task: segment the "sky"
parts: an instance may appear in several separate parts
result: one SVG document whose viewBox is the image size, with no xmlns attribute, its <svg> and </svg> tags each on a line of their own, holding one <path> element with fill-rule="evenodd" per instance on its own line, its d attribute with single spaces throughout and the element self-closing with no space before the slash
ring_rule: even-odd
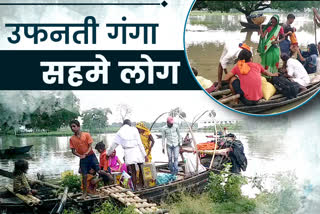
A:
<svg viewBox="0 0 320 214">
<path fill-rule="evenodd" d="M 239 120 L 245 116 L 234 112 L 218 104 L 214 101 L 204 92 L 200 90 L 185 91 L 174 90 L 176 91 L 168 90 L 164 91 L 153 90 L 151 91 L 73 91 L 76 96 L 80 99 L 80 110 L 82 111 L 94 108 L 110 108 L 114 114 L 109 115 L 109 122 L 120 122 L 120 115 L 116 108 L 118 104 L 128 104 L 132 109 L 132 115 L 128 118 L 134 121 L 143 121 L 152 122 L 161 114 L 174 108 L 179 107 L 187 114 L 186 120 L 192 121 L 193 117 L 207 110 L 213 109 L 217 112 L 216 120 L 232 120 L 234 119 Z M 160 122 L 165 120 L 165 117 L 159 120 Z"/>
</svg>

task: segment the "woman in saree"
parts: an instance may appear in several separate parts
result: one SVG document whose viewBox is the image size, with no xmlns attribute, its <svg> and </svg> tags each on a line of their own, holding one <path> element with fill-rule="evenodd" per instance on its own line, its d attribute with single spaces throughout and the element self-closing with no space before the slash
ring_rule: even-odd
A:
<svg viewBox="0 0 320 214">
<path fill-rule="evenodd" d="M 117 155 L 116 157 L 116 151 L 115 149 L 109 157 L 107 157 L 108 163 L 108 169 L 110 173 L 113 172 L 123 172 L 123 171 L 127 172 L 127 168 L 125 163 L 122 163 L 119 159 Z"/>
<path fill-rule="evenodd" d="M 274 73 L 278 72 L 279 63 L 280 57 L 280 49 L 278 45 L 276 44 L 278 44 L 285 39 L 284 32 L 283 28 L 279 25 L 279 16 L 274 14 L 266 26 L 262 29 L 262 27 L 260 24 L 260 39 L 258 49 L 261 59 L 261 65 L 263 65 L 265 69 L 272 73 Z"/>
<path fill-rule="evenodd" d="M 142 143 L 145 149 L 146 154 L 146 158 L 145 162 L 150 163 L 152 159 L 151 152 L 153 146 L 155 141 L 154 140 L 153 136 L 151 135 L 151 131 L 145 126 L 143 122 L 140 122 L 136 124 L 136 128 L 138 129 Z"/>
</svg>

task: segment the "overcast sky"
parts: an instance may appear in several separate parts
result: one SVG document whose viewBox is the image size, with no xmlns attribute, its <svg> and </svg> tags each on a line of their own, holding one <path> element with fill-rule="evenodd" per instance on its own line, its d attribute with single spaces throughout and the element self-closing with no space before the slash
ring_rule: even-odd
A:
<svg viewBox="0 0 320 214">
<path fill-rule="evenodd" d="M 191 121 L 195 115 L 199 114 L 209 109 L 214 109 L 217 113 L 216 120 L 242 119 L 243 115 L 231 111 L 221 106 L 211 99 L 202 91 L 159 91 L 155 90 L 151 91 L 147 91 L 74 91 L 75 95 L 80 99 L 80 107 L 81 111 L 93 108 L 109 108 L 112 110 L 113 114 L 109 116 L 109 122 L 119 122 L 120 120 L 119 111 L 116 110 L 116 106 L 121 103 L 129 105 L 132 109 L 132 114 L 129 118 L 133 121 L 143 121 L 152 122 L 161 114 L 174 108 L 179 107 L 187 114 L 187 120 Z M 164 121 L 164 117 L 163 119 L 158 121 Z"/>
</svg>

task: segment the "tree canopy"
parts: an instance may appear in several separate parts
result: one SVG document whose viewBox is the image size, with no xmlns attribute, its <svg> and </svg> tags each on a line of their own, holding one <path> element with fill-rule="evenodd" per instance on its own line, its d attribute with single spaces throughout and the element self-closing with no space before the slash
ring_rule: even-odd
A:
<svg viewBox="0 0 320 214">
<path fill-rule="evenodd" d="M 83 128 L 89 130 L 100 130 L 107 127 L 108 123 L 108 114 L 112 114 L 112 111 L 108 108 L 93 108 L 83 112 L 81 115 L 83 122 Z"/>
<path fill-rule="evenodd" d="M 287 12 L 291 12 L 293 13 L 299 11 L 304 11 L 313 7 L 319 8 L 320 2 L 318 1 L 265 1 L 259 0 L 261 1 L 197 1 L 194 6 L 192 10 L 200 10 L 205 9 L 209 11 L 231 12 L 230 11 L 232 8 L 248 16 L 252 13 L 257 11 L 261 11 L 269 8 Z"/>
<path fill-rule="evenodd" d="M 25 125 L 27 128 L 31 128 L 35 130 L 55 130 L 63 126 L 67 125 L 70 120 L 78 117 L 79 113 L 79 99 L 70 91 L 54 91 L 50 92 L 44 91 L 0 91 L 0 129 L 5 132 L 9 130 L 17 130 L 19 126 Z"/>
</svg>

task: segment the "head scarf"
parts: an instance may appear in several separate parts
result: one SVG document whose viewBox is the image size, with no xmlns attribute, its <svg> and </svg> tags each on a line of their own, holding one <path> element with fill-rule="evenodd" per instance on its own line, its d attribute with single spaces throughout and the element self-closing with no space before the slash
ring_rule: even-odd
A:
<svg viewBox="0 0 320 214">
<path fill-rule="evenodd" d="M 167 122 L 171 124 L 175 123 L 174 122 L 174 121 L 173 117 L 169 116 L 167 119 Z"/>
<path fill-rule="evenodd" d="M 258 49 L 258 52 L 261 54 L 266 53 L 267 51 L 271 46 L 271 42 L 276 39 L 278 35 L 281 28 L 281 27 L 279 24 L 279 16 L 277 15 L 273 15 L 270 20 L 266 26 L 265 27 L 264 26 L 262 31 L 265 32 L 271 25 L 271 19 L 274 18 L 276 19 L 277 23 L 267 35 L 267 38 L 260 38 Z"/>
<path fill-rule="evenodd" d="M 150 130 L 147 128 L 143 122 L 140 122 L 136 124 L 136 128 L 143 130 L 145 134 L 148 134 L 146 135 L 150 134 Z"/>
<path fill-rule="evenodd" d="M 251 48 L 246 44 L 244 43 L 240 43 L 239 46 L 241 49 L 245 49 L 251 52 Z"/>
<path fill-rule="evenodd" d="M 237 65 L 239 69 L 241 74 L 245 75 L 249 73 L 250 69 L 250 66 L 244 61 L 246 60 L 239 60 L 237 64 Z"/>
</svg>

